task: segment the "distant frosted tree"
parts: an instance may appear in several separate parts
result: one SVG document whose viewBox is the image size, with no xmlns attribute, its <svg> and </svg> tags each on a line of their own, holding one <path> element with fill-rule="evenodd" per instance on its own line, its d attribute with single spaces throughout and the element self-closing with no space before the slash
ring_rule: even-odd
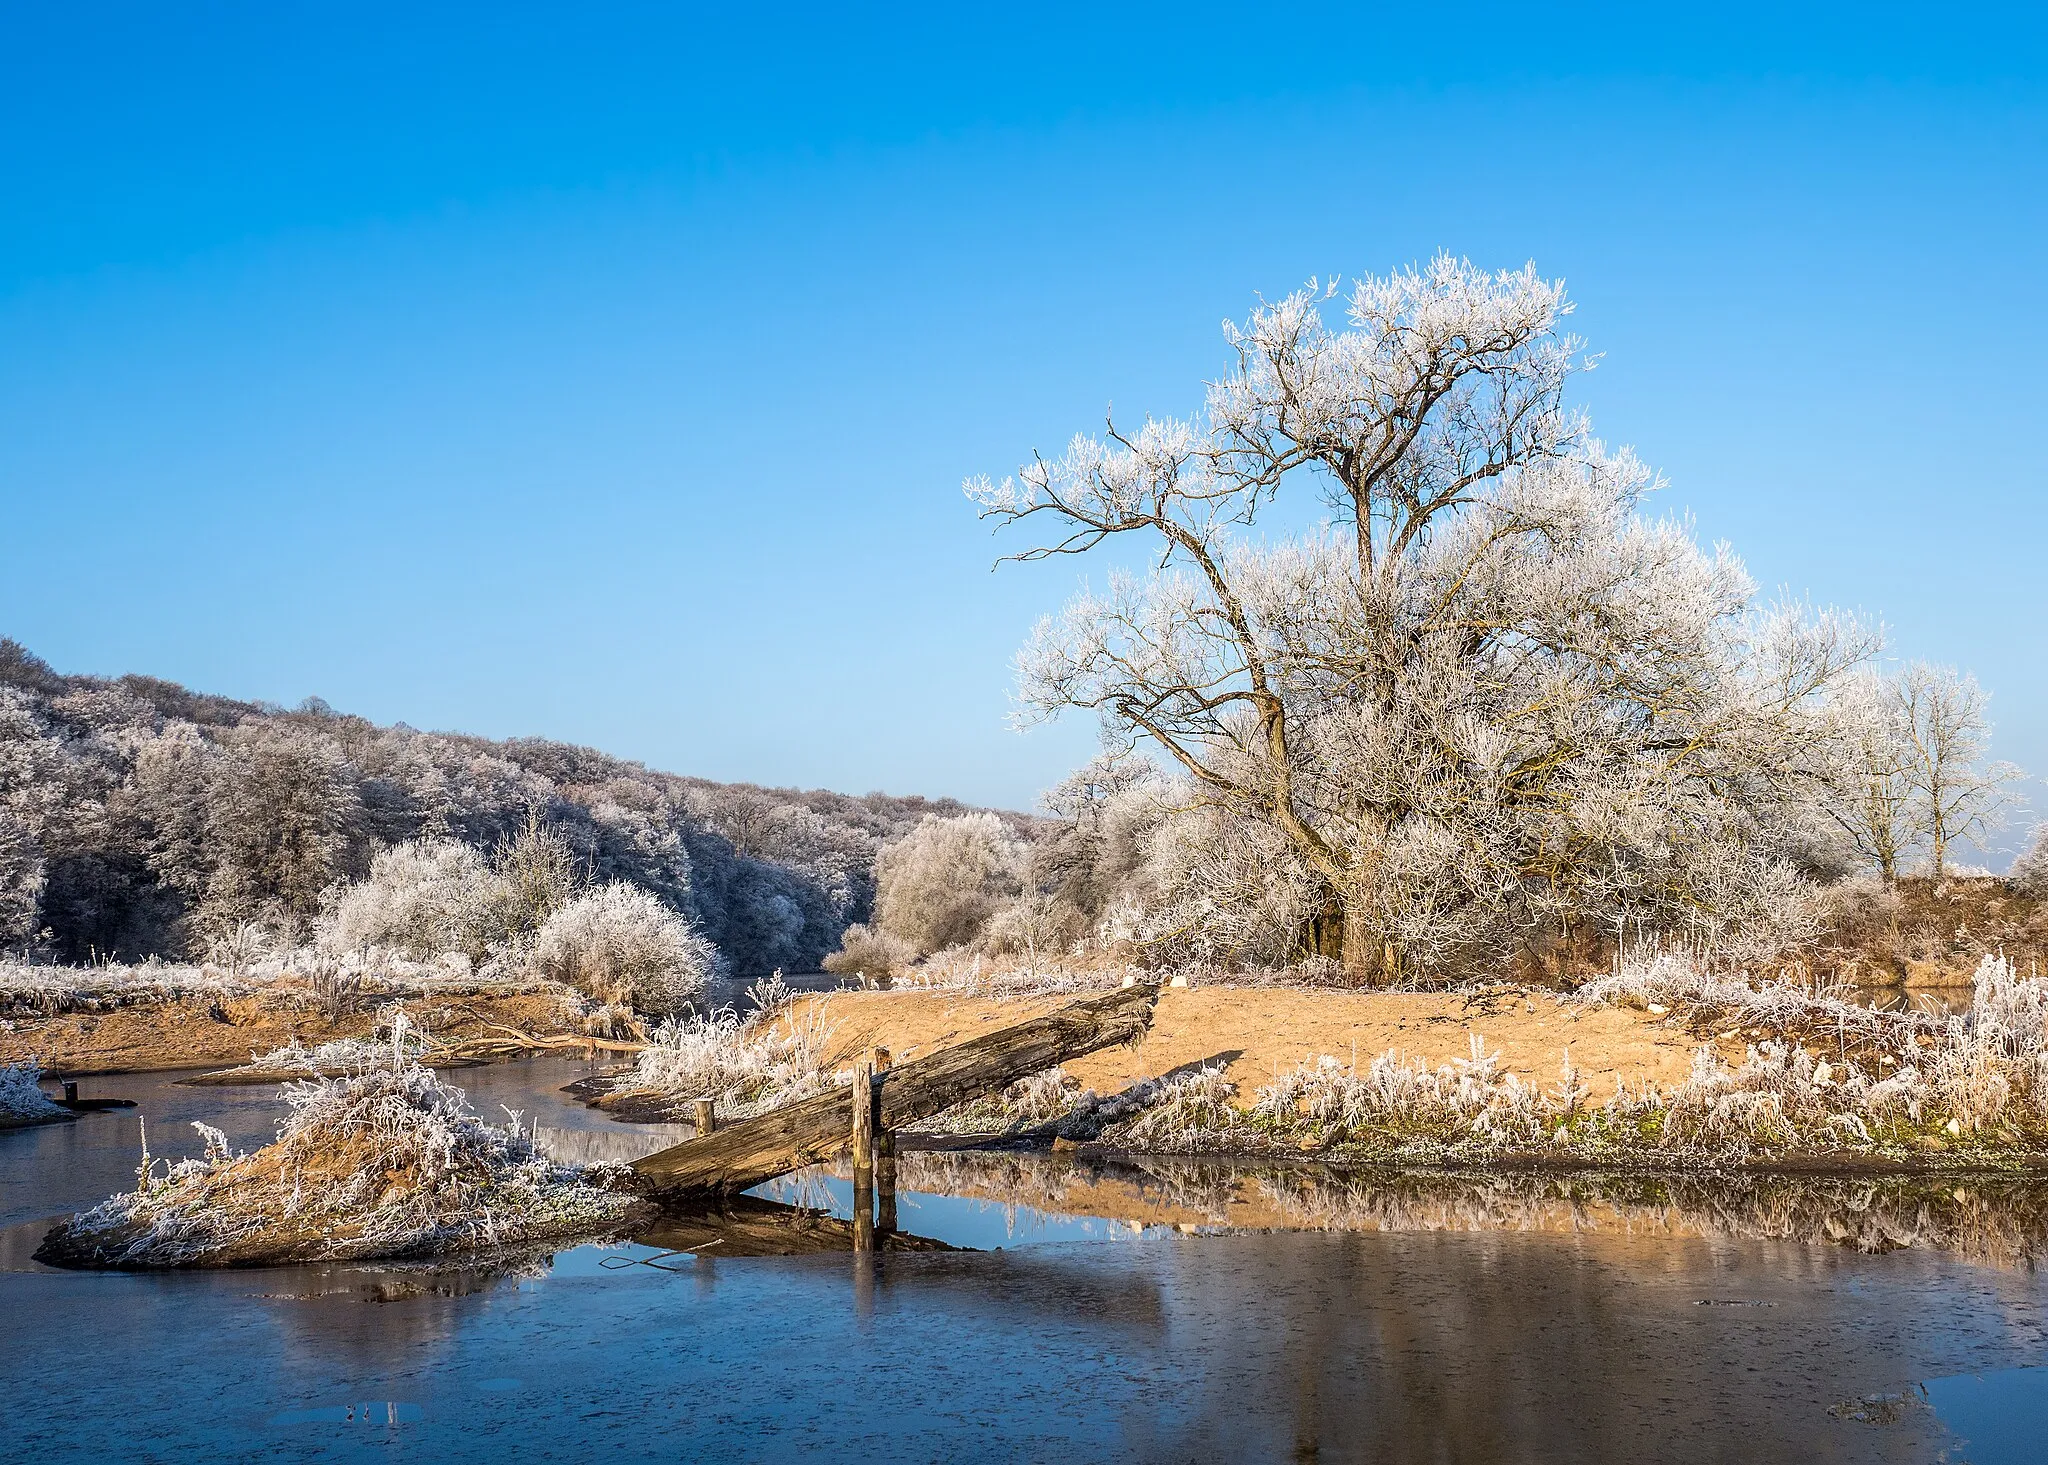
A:
<svg viewBox="0 0 2048 1465">
<path fill-rule="evenodd" d="M 1988 698 L 1974 678 L 1951 668 L 1914 662 L 1903 670 L 1894 684 L 1893 695 L 1905 742 L 1914 816 L 1931 849 L 1933 878 L 1938 881 L 1945 877 L 1950 847 L 1958 842 L 1973 841 L 2002 827 L 2006 813 L 2015 803 L 2011 785 L 2023 775 L 2014 764 L 1987 761 L 1990 728 L 1987 718 Z"/>
<path fill-rule="evenodd" d="M 243 727 L 229 744 L 219 792 L 210 805 L 211 831 L 217 854 L 205 901 L 211 924 L 219 929 L 257 916 L 289 925 L 315 915 L 324 889 L 347 872 L 347 858 L 356 836 L 355 821 L 360 806 L 352 767 L 332 737 L 291 723 Z"/>
<path fill-rule="evenodd" d="M 221 755 L 194 724 L 180 721 L 169 724 L 161 732 L 137 741 L 128 786 L 138 823 L 138 846 L 159 882 L 196 900 L 207 888 L 215 861 L 211 847 L 214 801 L 220 776 Z"/>
<path fill-rule="evenodd" d="M 2035 828 L 2030 844 L 2015 862 L 2007 876 L 2008 883 L 2023 894 L 2039 899 L 2048 899 L 2048 820 Z"/>
<path fill-rule="evenodd" d="M 1886 888 L 1895 885 L 1901 862 L 1927 837 L 1916 803 L 1914 776 L 1915 752 L 1898 679 L 1865 671 L 1847 680 L 1835 703 L 1842 730 L 1842 766 L 1835 797 L 1824 800 L 1824 808 L 1837 827 L 1846 835 L 1858 856 L 1876 867 Z"/>
<path fill-rule="evenodd" d="M 884 850 L 878 862 L 876 927 L 906 942 L 920 955 L 975 941 L 1000 905 L 1021 890 L 1027 856 L 1023 843 L 992 813 L 983 812 L 947 818 L 928 816 L 898 843 Z"/>
<path fill-rule="evenodd" d="M 41 897 L 45 882 L 45 865 L 40 847 L 26 822 L 0 807 L 0 953 L 25 948 L 37 930 Z"/>
<path fill-rule="evenodd" d="M 1234 360 L 1195 421 L 1154 420 L 1025 464 L 1012 479 L 966 485 L 987 518 L 1048 530 L 1020 559 L 1084 553 L 1112 539 L 1134 539 L 1158 566 L 1145 577 L 1119 572 L 1041 625 L 1019 659 L 1026 718 L 1088 708 L 1124 739 L 1149 743 L 1173 761 L 1229 848 L 1250 850 L 1271 834 L 1312 878 L 1347 968 L 1391 976 L 1454 941 L 1499 947 L 1542 921 L 1762 924 L 1781 908 L 1786 823 L 1830 773 L 1822 755 L 1832 734 L 1819 706 L 1832 682 L 1867 652 L 1870 640 L 1846 621 L 1793 608 L 1764 612 L 1739 561 L 1699 547 L 1683 525 L 1638 516 L 1654 478 L 1630 453 L 1605 450 L 1563 395 L 1580 358 L 1563 287 L 1528 270 L 1495 275 L 1442 255 L 1422 268 L 1357 281 L 1343 300 L 1344 326 L 1325 320 L 1336 287 L 1299 290 L 1225 329 Z M 1278 497 L 1314 489 L 1334 516 L 1325 531 L 1255 540 L 1248 533 Z M 1250 862 L 1232 909 L 1270 901 L 1263 866 Z M 1266 833 L 1220 831 L 1217 820 L 1247 821 Z"/>
</svg>

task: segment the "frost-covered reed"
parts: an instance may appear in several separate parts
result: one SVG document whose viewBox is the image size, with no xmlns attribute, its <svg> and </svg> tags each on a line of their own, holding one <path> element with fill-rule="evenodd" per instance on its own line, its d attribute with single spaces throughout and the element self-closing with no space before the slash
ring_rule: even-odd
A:
<svg viewBox="0 0 2048 1465">
<path fill-rule="evenodd" d="M 799 1007 L 760 985 L 754 991 L 769 998 L 744 1018 L 728 1007 L 657 1026 L 633 1068 L 614 1082 L 614 1092 L 647 1092 L 684 1100 L 713 1097 L 723 1119 L 743 1118 L 819 1092 L 835 1081 L 824 1065 L 833 1029 L 821 1004 Z"/>
<path fill-rule="evenodd" d="M 401 1037 L 383 1057 L 344 1077 L 288 1085 L 283 1091 L 289 1110 L 274 1142 L 251 1154 L 232 1155 L 221 1132 L 197 1125 L 208 1146 L 204 1158 L 169 1164 L 144 1156 L 137 1187 L 73 1218 L 51 1234 L 44 1255 L 61 1263 L 127 1268 L 241 1265 L 427 1255 L 601 1232 L 624 1216 L 635 1202 L 542 1155 L 518 1123 L 493 1127 L 472 1112 L 463 1093 L 411 1060 Z"/>
<path fill-rule="evenodd" d="M 327 1000 L 321 988 L 337 976 L 348 977 L 358 999 L 368 1002 L 394 998 L 551 992 L 559 988 L 537 976 L 474 971 L 463 957 L 420 963 L 373 949 L 334 957 L 302 948 L 264 954 L 242 963 L 145 963 L 63 966 L 0 959 L 0 1017 L 45 1017 L 73 1011 L 109 1011 L 127 1006 L 196 1000 L 229 1001 L 258 996 L 318 1008 Z"/>
<path fill-rule="evenodd" d="M 39 1087 L 40 1068 L 33 1062 L 0 1065 L 0 1129 L 19 1127 L 67 1117 L 68 1112 L 50 1099 Z"/>
</svg>

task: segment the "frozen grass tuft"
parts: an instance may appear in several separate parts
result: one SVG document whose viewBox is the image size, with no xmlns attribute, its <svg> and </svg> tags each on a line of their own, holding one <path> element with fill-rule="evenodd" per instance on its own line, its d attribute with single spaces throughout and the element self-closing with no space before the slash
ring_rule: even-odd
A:
<svg viewBox="0 0 2048 1465">
<path fill-rule="evenodd" d="M 250 1155 L 230 1155 L 224 1137 L 201 1126 L 207 1157 L 171 1165 L 144 1156 L 137 1187 L 71 1219 L 46 1241 L 43 1255 L 61 1263 L 123 1268 L 214 1266 L 432 1255 L 604 1231 L 622 1218 L 635 1202 L 589 1183 L 578 1171 L 557 1165 L 537 1150 L 515 1115 L 509 1127 L 490 1126 L 470 1110 L 465 1096 L 405 1055 L 401 1045 L 385 1062 L 345 1077 L 286 1086 L 289 1111 L 274 1142 Z"/>
<path fill-rule="evenodd" d="M 632 1070 L 614 1081 L 613 1093 L 643 1092 L 680 1100 L 713 1097 L 723 1119 L 744 1118 L 821 1091 L 833 1081 L 823 1065 L 832 1030 L 818 1004 L 799 1011 L 767 983 L 755 989 L 756 1000 L 768 1002 L 744 1020 L 729 1008 L 666 1023 L 655 1029 Z"/>
<path fill-rule="evenodd" d="M 36 1124 L 67 1117 L 69 1112 L 52 1101 L 39 1087 L 40 1068 L 34 1063 L 0 1065 L 0 1129 Z"/>
</svg>

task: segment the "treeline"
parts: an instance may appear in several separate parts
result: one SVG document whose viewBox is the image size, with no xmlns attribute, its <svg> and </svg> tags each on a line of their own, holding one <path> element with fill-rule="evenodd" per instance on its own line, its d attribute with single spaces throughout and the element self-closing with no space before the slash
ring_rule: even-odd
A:
<svg viewBox="0 0 2048 1465">
<path fill-rule="evenodd" d="M 17 643 L 0 637 L 0 950 L 58 962 L 202 958 L 218 940 L 255 929 L 283 942 L 302 942 L 350 883 L 364 879 L 377 853 L 410 841 L 455 841 L 489 854 L 538 826 L 565 843 L 585 883 L 634 885 L 693 922 L 736 976 L 815 969 L 849 925 L 871 917 L 877 853 L 928 815 L 957 816 L 969 810 L 953 800 L 769 789 L 671 775 L 585 748 L 539 739 L 498 740 L 374 724 L 311 699 L 292 709 L 201 694 L 151 676 L 63 676 Z"/>
</svg>

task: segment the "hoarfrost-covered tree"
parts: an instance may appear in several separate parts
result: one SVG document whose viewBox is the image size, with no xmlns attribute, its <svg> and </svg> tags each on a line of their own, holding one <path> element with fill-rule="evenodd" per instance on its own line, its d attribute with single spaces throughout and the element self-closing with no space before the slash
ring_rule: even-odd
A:
<svg viewBox="0 0 2048 1465">
<path fill-rule="evenodd" d="M 910 944 L 919 955 L 975 941 L 1001 904 L 1021 891 L 1027 855 L 1023 844 L 993 813 L 981 812 L 948 818 L 928 816 L 898 843 L 884 850 L 877 861 L 877 927 Z"/>
<path fill-rule="evenodd" d="M 0 807 L 0 955 L 26 947 L 35 933 L 46 869 L 39 844 L 25 821 Z"/>
<path fill-rule="evenodd" d="M 1084 553 L 1111 539 L 1135 538 L 1157 561 L 1150 575 L 1117 574 L 1040 626 L 1019 660 L 1025 718 L 1092 708 L 1116 734 L 1155 745 L 1179 766 L 1231 857 L 1209 871 L 1242 870 L 1203 897 L 1214 910 L 1298 898 L 1352 971 L 1388 975 L 1459 949 L 1498 949 L 1545 920 L 1769 925 L 1786 917 L 1781 845 L 1789 817 L 1828 775 L 1823 694 L 1869 647 L 1859 629 L 1833 616 L 1756 607 L 1753 584 L 1730 553 L 1702 551 L 1683 525 L 1638 516 L 1654 478 L 1629 452 L 1605 450 L 1563 397 L 1580 357 L 1563 288 L 1530 270 L 1493 274 L 1441 255 L 1424 267 L 1357 282 L 1344 298 L 1345 325 L 1324 318 L 1337 289 L 1309 286 L 1225 329 L 1235 360 L 1195 421 L 1154 420 L 1035 459 L 1008 480 L 967 483 L 986 518 L 1052 527 L 1021 559 Z M 1332 514 L 1323 530 L 1259 540 L 1246 533 L 1277 499 L 1313 484 Z"/>
<path fill-rule="evenodd" d="M 1901 861 L 1916 848 L 1925 835 L 1918 816 L 1913 776 L 1914 754 L 1897 679 L 1862 670 L 1846 680 L 1835 704 L 1840 725 L 1842 762 L 1836 798 L 1824 801 L 1824 808 L 1860 857 L 1876 867 L 1886 888 L 1895 886 Z"/>
<path fill-rule="evenodd" d="M 217 858 L 203 906 L 210 926 L 220 930 L 260 916 L 287 928 L 317 913 L 322 894 L 333 881 L 346 873 L 360 803 L 352 768 L 332 738 L 293 724 L 239 728 L 226 753 L 232 769 L 210 807 Z"/>
<path fill-rule="evenodd" d="M 1986 713 L 1989 699 L 1973 677 L 1951 668 L 1913 662 L 1901 672 L 1894 686 L 1897 714 L 1905 739 L 1908 781 L 1913 793 L 1916 822 L 1930 845 L 1933 879 L 1944 879 L 1950 846 L 1997 831 L 2014 801 L 2010 786 L 2023 775 L 2014 764 L 1986 761 L 1990 731 Z"/>
</svg>

